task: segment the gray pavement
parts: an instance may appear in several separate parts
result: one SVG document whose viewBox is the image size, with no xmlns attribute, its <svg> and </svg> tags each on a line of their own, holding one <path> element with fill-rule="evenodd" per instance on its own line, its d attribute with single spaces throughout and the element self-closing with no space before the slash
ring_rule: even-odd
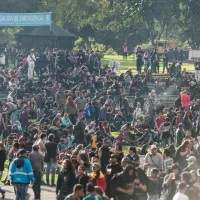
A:
<svg viewBox="0 0 200 200">
<path fill-rule="evenodd" d="M 55 187 L 53 187 L 41 186 L 41 200 L 56 200 L 55 189 Z M 0 187 L 1 187 L 6 190 L 6 193 L 5 200 L 14 200 L 15 197 L 14 192 L 13 186 L 8 186 L 0 185 Z M 31 186 L 30 184 L 28 191 L 28 195 L 29 193 L 27 200 L 34 200 L 34 196 L 33 191 L 31 187 Z M 1 200 L 1 196 L 0 194 L 0 198 Z"/>
</svg>

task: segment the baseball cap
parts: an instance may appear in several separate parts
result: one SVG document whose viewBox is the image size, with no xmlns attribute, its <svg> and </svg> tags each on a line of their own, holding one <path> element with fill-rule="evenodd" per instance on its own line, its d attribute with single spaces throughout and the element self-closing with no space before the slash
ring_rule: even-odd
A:
<svg viewBox="0 0 200 200">
<path fill-rule="evenodd" d="M 153 149 L 157 149 L 157 146 L 155 145 L 151 145 L 150 149 L 152 150 Z"/>
<path fill-rule="evenodd" d="M 98 170 L 102 169 L 101 168 L 101 167 L 100 163 L 94 163 L 93 162 L 92 167 L 97 169 Z"/>
<path fill-rule="evenodd" d="M 186 160 L 186 161 L 191 162 L 196 162 L 196 157 L 195 156 L 191 156 L 187 159 Z"/>
</svg>

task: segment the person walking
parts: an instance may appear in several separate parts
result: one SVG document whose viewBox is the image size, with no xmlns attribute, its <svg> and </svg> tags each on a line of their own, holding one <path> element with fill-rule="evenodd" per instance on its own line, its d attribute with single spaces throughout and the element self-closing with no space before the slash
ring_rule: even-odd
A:
<svg viewBox="0 0 200 200">
<path fill-rule="evenodd" d="M 14 159 L 10 166 L 9 175 L 10 179 L 13 183 L 15 188 L 16 193 L 15 200 L 26 200 L 29 182 L 30 183 L 33 185 L 34 181 L 35 181 L 31 163 L 27 158 L 27 151 L 24 149 L 23 149 L 18 152 L 19 156 L 18 158 Z"/>
<path fill-rule="evenodd" d="M 48 137 L 49 142 L 45 144 L 46 150 L 47 151 L 46 155 L 45 155 L 47 164 L 46 177 L 46 182 L 48 186 L 49 184 L 49 174 L 51 169 L 52 177 L 51 182 L 51 186 L 55 186 L 55 182 L 54 184 L 55 178 L 56 169 L 57 167 L 56 156 L 59 155 L 59 151 L 58 150 L 57 145 L 54 141 L 55 136 L 52 134 L 51 133 Z"/>
<path fill-rule="evenodd" d="M 62 164 L 61 170 L 58 175 L 57 185 L 56 188 L 56 199 L 59 200 L 64 200 L 65 198 L 66 197 L 73 192 L 73 188 L 75 184 L 75 178 L 76 178 L 75 174 L 75 170 L 73 166 L 71 161 L 67 159 L 65 159 Z"/>
<path fill-rule="evenodd" d="M 33 79 L 34 75 L 33 72 L 34 74 L 35 60 L 36 62 L 35 54 L 34 50 L 31 50 L 30 54 L 27 58 L 28 66 L 28 75 L 27 73 L 28 79 Z"/>
<path fill-rule="evenodd" d="M 33 190 L 35 198 L 35 200 L 39 200 L 41 197 L 40 192 L 41 194 L 41 179 L 44 166 L 44 157 L 39 151 L 39 146 L 37 145 L 33 145 L 32 150 L 32 151 L 29 155 L 29 157 L 28 157 L 32 165 L 34 177 L 35 179 L 35 181 L 33 185 Z"/>
</svg>

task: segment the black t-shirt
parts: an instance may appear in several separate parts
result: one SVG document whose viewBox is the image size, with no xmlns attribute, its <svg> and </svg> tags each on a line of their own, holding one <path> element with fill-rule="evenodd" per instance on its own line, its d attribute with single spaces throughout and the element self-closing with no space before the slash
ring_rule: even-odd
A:
<svg viewBox="0 0 200 200">
<path fill-rule="evenodd" d="M 45 144 L 47 151 L 48 154 L 50 158 L 56 158 L 56 156 L 57 144 L 53 142 L 49 142 Z"/>
<path fill-rule="evenodd" d="M 102 154 L 101 161 L 101 165 L 105 167 L 106 166 L 109 164 L 109 154 L 110 152 L 109 147 L 103 147 L 105 146 L 101 147 Z"/>
<path fill-rule="evenodd" d="M 187 150 L 182 146 L 181 146 L 177 149 L 176 154 L 176 163 L 177 161 L 181 169 L 185 169 L 183 168 L 187 167 L 186 155 L 184 156 L 179 155 L 181 154 L 179 153 L 184 152 Z"/>
<path fill-rule="evenodd" d="M 130 165 L 131 164 L 135 167 L 139 167 L 139 164 L 133 163 L 131 162 L 134 161 L 139 161 L 139 156 L 136 154 L 132 155 L 128 154 L 127 157 L 128 157 L 130 161 Z"/>
</svg>

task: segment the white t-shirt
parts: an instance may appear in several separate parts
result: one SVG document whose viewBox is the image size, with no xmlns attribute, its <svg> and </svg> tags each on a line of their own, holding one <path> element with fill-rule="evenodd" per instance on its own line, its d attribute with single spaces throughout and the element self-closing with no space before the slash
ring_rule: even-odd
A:
<svg viewBox="0 0 200 200">
<path fill-rule="evenodd" d="M 173 198 L 173 200 L 189 200 L 189 199 L 185 194 L 178 192 L 178 194 L 177 192 Z"/>
</svg>

